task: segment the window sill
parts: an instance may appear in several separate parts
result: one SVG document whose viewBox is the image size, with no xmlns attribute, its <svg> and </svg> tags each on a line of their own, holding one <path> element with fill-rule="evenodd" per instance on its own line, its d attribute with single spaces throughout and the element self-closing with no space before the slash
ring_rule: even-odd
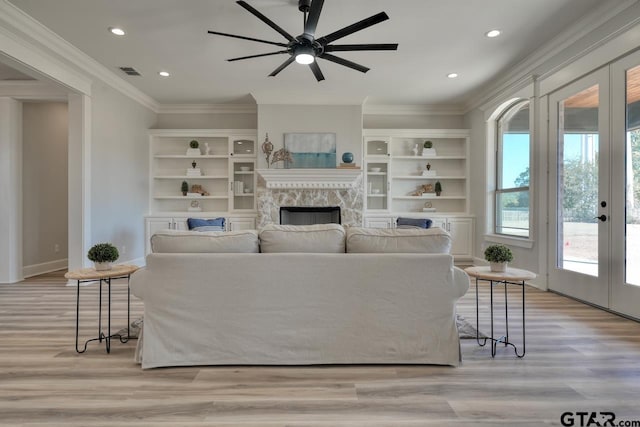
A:
<svg viewBox="0 0 640 427">
<path fill-rule="evenodd" d="M 485 241 L 496 243 L 504 244 L 512 246 L 530 249 L 534 246 L 534 241 L 530 239 L 526 238 L 520 238 L 500 235 L 492 234 L 488 234 L 483 236 Z"/>
</svg>

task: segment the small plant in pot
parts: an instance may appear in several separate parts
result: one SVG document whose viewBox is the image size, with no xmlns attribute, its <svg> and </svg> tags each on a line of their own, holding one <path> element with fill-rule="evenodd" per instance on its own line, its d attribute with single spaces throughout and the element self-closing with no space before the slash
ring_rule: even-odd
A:
<svg viewBox="0 0 640 427">
<path fill-rule="evenodd" d="M 435 190 L 436 196 L 440 196 L 442 191 L 442 186 L 439 180 L 435 184 Z"/>
<path fill-rule="evenodd" d="M 195 149 L 199 148 L 199 142 L 197 140 L 193 140 L 191 141 L 190 142 L 190 148 Z"/>
<path fill-rule="evenodd" d="M 501 245 L 491 245 L 485 249 L 484 253 L 485 259 L 490 262 L 490 268 L 492 272 L 505 272 L 507 267 L 507 263 L 513 261 L 513 255 L 511 251 L 507 246 Z"/>
<path fill-rule="evenodd" d="M 119 253 L 116 247 L 109 243 L 100 243 L 95 245 L 88 251 L 87 256 L 89 260 L 94 262 L 95 269 L 98 271 L 110 270 L 112 267 L 112 263 L 116 261 L 119 257 Z"/>
<path fill-rule="evenodd" d="M 181 185 L 181 189 L 183 196 L 186 196 L 188 192 L 189 188 L 188 183 L 185 181 L 183 181 Z"/>
<path fill-rule="evenodd" d="M 431 149 L 433 146 L 433 142 L 428 140 L 424 142 L 423 147 L 423 148 L 427 149 Z"/>
</svg>

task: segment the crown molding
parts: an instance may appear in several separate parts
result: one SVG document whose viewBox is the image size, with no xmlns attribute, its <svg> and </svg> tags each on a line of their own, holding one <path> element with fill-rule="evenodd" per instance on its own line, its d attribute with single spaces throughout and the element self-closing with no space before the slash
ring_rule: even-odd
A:
<svg viewBox="0 0 640 427">
<path fill-rule="evenodd" d="M 22 80 L 20 81 L 0 81 L 0 97 L 9 97 L 21 100 L 34 100 L 57 101 L 67 101 L 67 92 L 64 90 L 48 83 L 34 80 Z"/>
<path fill-rule="evenodd" d="M 257 105 L 253 104 L 160 104 L 156 112 L 159 114 L 257 114 Z"/>
<path fill-rule="evenodd" d="M 496 99 L 511 88 L 517 87 L 519 82 L 528 77 L 535 69 L 543 64 L 623 11 L 636 4 L 640 0 L 621 0 L 617 6 L 612 8 L 610 4 L 602 4 L 547 43 L 511 68 L 504 76 L 493 81 L 488 88 L 474 96 L 464 104 L 464 114 L 468 112 L 490 102 L 491 99 Z M 538 79 L 550 74 L 569 63 L 587 54 L 597 47 L 614 37 L 627 30 L 632 23 L 613 32 L 603 39 L 583 50 L 577 54 L 541 74 Z M 633 21 L 635 24 L 640 18 Z"/>
<path fill-rule="evenodd" d="M 395 105 L 375 104 L 363 104 L 363 114 L 370 115 L 452 115 L 462 115 L 465 111 L 463 107 L 458 105 L 405 105 L 399 104 Z"/>
<path fill-rule="evenodd" d="M 41 47 L 58 55 L 63 61 L 51 58 L 56 63 L 62 66 L 61 72 L 75 74 L 72 67 L 76 67 L 91 77 L 99 79 L 121 93 L 153 111 L 157 112 L 159 106 L 158 102 L 129 83 L 110 70 L 87 55 L 14 5 L 5 0 L 0 0 L 0 28 L 4 30 L 10 29 L 13 33 L 13 39 L 22 43 L 25 49 L 34 49 L 28 47 L 27 37 L 33 40 Z M 59 79 L 54 76 L 50 76 L 56 80 L 66 85 L 64 81 Z M 39 70 L 37 66 L 29 65 L 34 69 Z M 49 74 L 46 67 L 43 72 Z M 90 94 L 86 89 L 82 93 Z"/>
</svg>

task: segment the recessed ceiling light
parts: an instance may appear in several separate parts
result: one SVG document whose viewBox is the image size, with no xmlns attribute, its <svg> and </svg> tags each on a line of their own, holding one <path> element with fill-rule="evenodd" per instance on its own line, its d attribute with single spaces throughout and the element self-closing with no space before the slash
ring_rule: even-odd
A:
<svg viewBox="0 0 640 427">
<path fill-rule="evenodd" d="M 170 73 L 166 71 L 160 71 L 158 74 L 163 77 L 169 77 L 170 75 Z"/>
<path fill-rule="evenodd" d="M 451 73 L 447 75 L 448 78 L 453 79 L 458 77 L 458 74 L 456 73 Z"/>
<path fill-rule="evenodd" d="M 496 29 L 492 30 L 491 30 L 486 33 L 485 32 L 485 36 L 489 38 L 493 38 L 498 37 L 501 33 L 501 31 Z"/>
<path fill-rule="evenodd" d="M 120 28 L 116 27 L 109 27 L 109 30 L 112 34 L 120 36 L 124 36 L 126 34 L 124 30 Z"/>
</svg>

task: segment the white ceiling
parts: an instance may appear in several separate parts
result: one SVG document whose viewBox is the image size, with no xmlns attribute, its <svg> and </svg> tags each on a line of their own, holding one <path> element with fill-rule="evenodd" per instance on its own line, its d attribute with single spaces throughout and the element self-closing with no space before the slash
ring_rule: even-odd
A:
<svg viewBox="0 0 640 427">
<path fill-rule="evenodd" d="M 372 70 L 364 74 L 324 60 L 318 62 L 327 80 L 317 83 L 308 67 L 294 63 L 276 77 L 267 76 L 288 57 L 279 55 L 229 63 L 224 59 L 281 50 L 274 46 L 206 34 L 208 29 L 280 42 L 285 41 L 280 35 L 231 0 L 9 0 L 15 5 L 142 91 L 163 104 L 226 103 L 252 103 L 251 94 L 259 103 L 351 104 L 365 101 L 369 104 L 400 104 L 455 105 L 467 102 L 482 86 L 509 69 L 597 6 L 606 2 L 615 5 L 614 0 L 325 0 L 316 35 L 321 36 L 382 11 L 391 16 L 389 20 L 342 39 L 339 43 L 400 43 L 397 52 L 340 52 L 336 55 L 369 66 Z M 297 0 L 246 0 L 254 7 L 295 36 L 302 32 L 302 15 L 297 9 Z M 133 66 L 143 77 L 129 77 L 118 71 L 118 66 Z M 127 36 L 119 38 L 106 31 L 109 26 L 120 26 L 127 31 Z M 484 38 L 484 32 L 494 28 L 502 29 L 503 36 L 493 39 Z M 160 78 L 156 72 L 164 69 L 172 73 L 171 78 Z M 451 80 L 445 76 L 456 71 L 461 77 Z"/>
</svg>

